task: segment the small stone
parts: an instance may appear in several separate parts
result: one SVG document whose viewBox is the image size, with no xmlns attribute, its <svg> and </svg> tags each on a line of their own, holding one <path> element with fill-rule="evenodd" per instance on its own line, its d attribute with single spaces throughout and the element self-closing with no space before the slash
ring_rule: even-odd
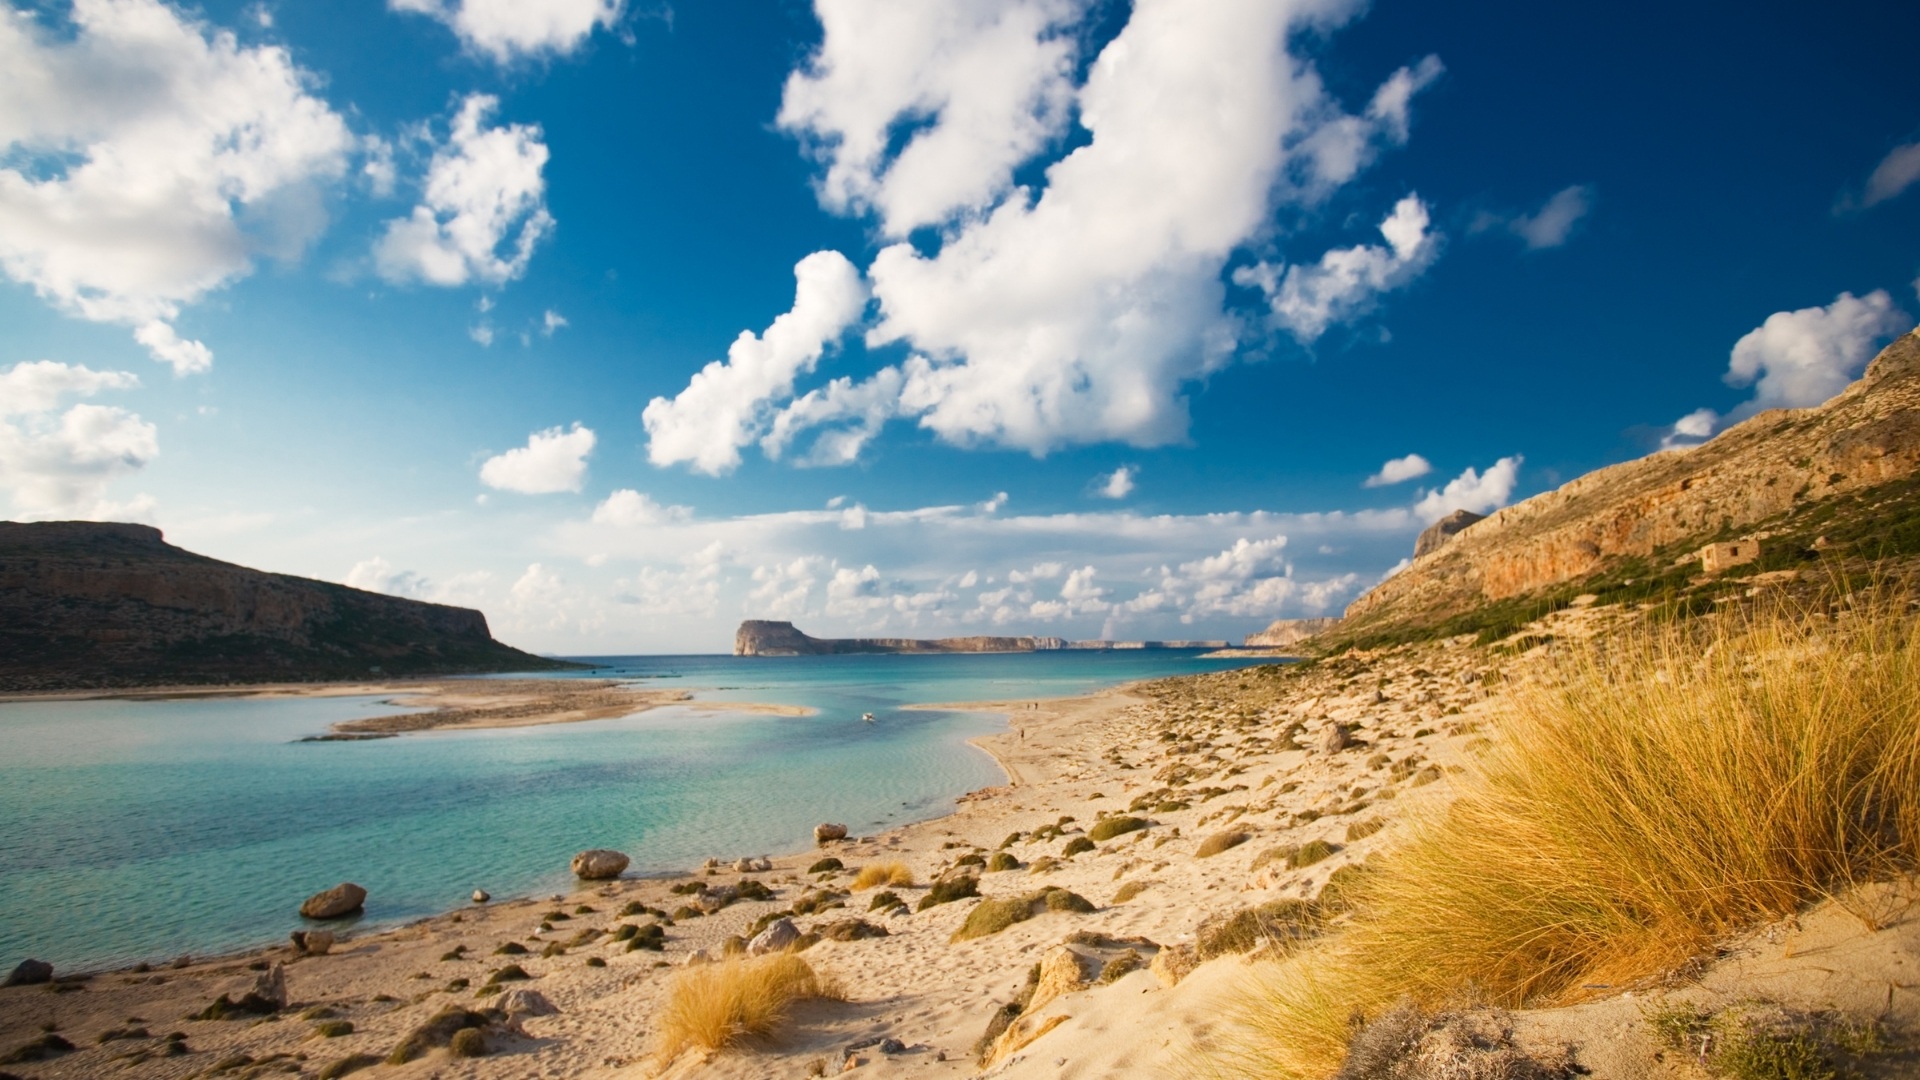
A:
<svg viewBox="0 0 1920 1080">
<path fill-rule="evenodd" d="M 1344 727 L 1337 723 L 1330 723 L 1320 737 L 1319 742 L 1319 748 L 1321 752 L 1331 754 L 1345 749 L 1351 744 L 1351 737 Z"/>
<path fill-rule="evenodd" d="M 328 931 L 310 931 L 301 930 L 290 933 L 290 939 L 296 954 L 306 956 L 320 956 L 328 953 L 336 941 L 335 935 Z"/>
<path fill-rule="evenodd" d="M 542 1016 L 558 1015 L 559 1010 L 550 1000 L 537 991 L 529 989 L 514 989 L 502 993 L 491 1002 L 492 1008 L 511 1017 Z"/>
<path fill-rule="evenodd" d="M 477 904 L 488 902 L 491 898 L 489 893 L 481 889 L 475 889 L 471 895 L 472 902 Z"/>
<path fill-rule="evenodd" d="M 572 873 L 583 880 L 606 880 L 616 878 L 628 867 L 630 860 L 628 856 L 620 852 L 608 849 L 592 849 L 575 854 L 571 862 Z"/>
<path fill-rule="evenodd" d="M 28 958 L 17 965 L 6 979 L 0 985 L 11 986 L 43 984 L 51 981 L 53 976 L 53 967 L 49 962 Z"/>
<path fill-rule="evenodd" d="M 361 912 L 368 894 L 365 889 L 351 882 L 345 882 L 308 898 L 301 906 L 300 913 L 303 917 L 319 920 L 342 918 Z"/>
<path fill-rule="evenodd" d="M 893 1038 L 886 1038 L 880 1042 L 878 1048 L 882 1054 L 893 1055 L 905 1053 L 907 1048 L 902 1042 Z"/>
<path fill-rule="evenodd" d="M 843 840 L 848 836 L 848 829 L 844 824 L 823 823 L 814 827 L 814 837 L 816 845 L 823 847 L 832 842 Z"/>
</svg>

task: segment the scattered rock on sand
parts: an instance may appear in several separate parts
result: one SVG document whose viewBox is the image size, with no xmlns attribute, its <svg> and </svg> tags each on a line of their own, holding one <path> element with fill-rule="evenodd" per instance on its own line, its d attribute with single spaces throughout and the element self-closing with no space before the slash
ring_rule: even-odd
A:
<svg viewBox="0 0 1920 1080">
<path fill-rule="evenodd" d="M 843 840 L 848 836 L 848 828 L 843 824 L 823 823 L 816 826 L 814 830 L 814 838 L 817 846 L 824 846 L 831 842 Z"/>
<path fill-rule="evenodd" d="M 50 982 L 53 976 L 53 966 L 47 962 L 30 958 L 22 961 L 0 985 L 9 986 L 42 984 Z"/>
<path fill-rule="evenodd" d="M 616 878 L 628 867 L 630 860 L 628 856 L 620 852 L 608 849 L 591 849 L 576 854 L 571 861 L 571 868 L 576 877 L 586 880 L 607 880 Z"/>
<path fill-rule="evenodd" d="M 1329 754 L 1336 753 L 1347 748 L 1351 743 L 1351 738 L 1347 730 L 1341 725 L 1337 723 L 1330 723 L 1323 732 L 1319 740 L 1318 747 L 1321 752 Z"/>
<path fill-rule="evenodd" d="M 365 889 L 351 882 L 344 882 L 307 899 L 300 908 L 300 915 L 312 919 L 330 919 L 341 918 L 362 912 L 367 893 Z"/>
<path fill-rule="evenodd" d="M 740 873 L 765 872 L 772 870 L 771 861 L 765 858 L 742 857 L 733 864 L 733 869 Z"/>
<path fill-rule="evenodd" d="M 1149 969 L 1164 987 L 1170 988 L 1176 985 L 1189 974 L 1198 963 L 1195 950 L 1192 945 L 1176 944 L 1162 947 L 1152 959 Z"/>
<path fill-rule="evenodd" d="M 1085 988 L 1099 972 L 1100 964 L 1065 945 L 1055 945 L 1044 954 L 1040 962 L 1039 978 L 1024 1012 L 1036 1012 L 1057 997 Z"/>
<path fill-rule="evenodd" d="M 277 1012 L 285 1008 L 288 1002 L 288 995 L 283 965 L 275 962 L 269 970 L 256 976 L 242 998 L 242 1003 L 253 1007 L 253 1011 Z"/>
<path fill-rule="evenodd" d="M 549 1016 L 558 1014 L 560 1010 L 540 992 L 529 989 L 513 989 L 498 995 L 490 1004 L 490 1008 L 506 1015 L 510 1018 Z"/>
<path fill-rule="evenodd" d="M 749 942 L 747 950 L 750 955 L 758 956 L 783 951 L 800 937 L 800 932 L 790 919 L 782 917 L 773 922 Z"/>
<path fill-rule="evenodd" d="M 296 930 L 289 935 L 295 954 L 305 956 L 319 956 L 327 954 L 336 941 L 335 935 L 329 931 L 312 931 Z"/>
</svg>

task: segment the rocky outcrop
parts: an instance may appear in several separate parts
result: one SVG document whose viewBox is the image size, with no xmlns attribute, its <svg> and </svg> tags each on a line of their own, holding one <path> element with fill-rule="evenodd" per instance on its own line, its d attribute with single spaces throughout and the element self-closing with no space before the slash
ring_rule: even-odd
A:
<svg viewBox="0 0 1920 1080">
<path fill-rule="evenodd" d="M 1057 638 L 979 636 L 936 639 L 875 638 L 869 639 L 816 639 L 802 632 L 786 621 L 747 620 L 737 629 L 734 654 L 738 656 L 788 656 L 858 654 L 1028 652 L 1063 648 L 1066 643 Z"/>
<path fill-rule="evenodd" d="M 823 847 L 835 841 L 844 840 L 848 834 L 848 829 L 844 824 L 830 823 L 823 823 L 816 826 L 813 833 L 816 845 Z"/>
<path fill-rule="evenodd" d="M 1300 618 L 1276 620 L 1263 631 L 1246 637 L 1245 646 L 1252 647 L 1284 648 L 1298 644 L 1316 635 L 1332 629 L 1339 624 L 1339 618 Z"/>
<path fill-rule="evenodd" d="M 1347 610 L 1343 635 L 1390 624 L 1432 623 L 1490 601 L 1519 597 L 1591 576 L 1630 558 L 1646 558 L 1662 550 L 1696 552 L 1700 544 L 1823 501 L 1913 477 L 1920 469 L 1920 331 L 1890 344 L 1849 389 L 1818 408 L 1763 411 L 1693 449 L 1661 453 L 1602 469 L 1488 516 L 1353 602 Z"/>
<path fill-rule="evenodd" d="M 629 857 L 622 852 L 606 849 L 592 849 L 576 854 L 571 861 L 571 869 L 575 876 L 584 880 L 609 880 L 618 877 L 630 863 Z"/>
<path fill-rule="evenodd" d="M 478 611 L 393 597 L 320 581 L 258 571 L 193 554 L 165 542 L 159 530 L 144 525 L 84 522 L 0 523 L 0 690 L 21 690 L 363 678 L 371 674 L 404 675 L 543 669 L 568 666 L 515 650 L 492 639 L 484 616 Z"/>
<path fill-rule="evenodd" d="M 1485 520 L 1485 516 L 1466 509 L 1458 509 L 1423 530 L 1417 538 L 1414 553 L 1416 559 L 1437 551 L 1456 535 L 1475 523 Z"/>
<path fill-rule="evenodd" d="M 361 912 L 368 894 L 364 888 L 348 881 L 312 896 L 301 905 L 300 914 L 305 918 L 323 920 L 342 918 Z"/>
</svg>

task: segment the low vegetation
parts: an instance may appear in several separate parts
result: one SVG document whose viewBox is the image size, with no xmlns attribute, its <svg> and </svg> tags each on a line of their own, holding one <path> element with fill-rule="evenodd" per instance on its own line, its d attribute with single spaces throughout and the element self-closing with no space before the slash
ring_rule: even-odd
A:
<svg viewBox="0 0 1920 1080">
<path fill-rule="evenodd" d="M 1063 888 L 1050 887 L 1018 896 L 987 899 L 976 905 L 960 928 L 956 930 L 951 939 L 955 943 L 995 934 L 1015 924 L 1049 911 L 1092 913 L 1095 909 L 1092 903 L 1079 895 Z"/>
<path fill-rule="evenodd" d="M 759 957 L 735 957 L 682 970 L 672 981 L 657 1019 L 655 1054 L 661 1062 L 670 1061 L 691 1047 L 719 1051 L 747 1039 L 769 1036 L 787 1020 L 794 1005 L 807 1000 L 844 1000 L 844 996 L 835 983 L 820 976 L 804 959 L 786 952 Z"/>
<path fill-rule="evenodd" d="M 1454 802 L 1409 824 L 1403 842 L 1342 886 L 1342 901 L 1352 907 L 1343 931 L 1300 957 L 1270 967 L 1241 1010 L 1237 1066 L 1262 1075 L 1315 1078 L 1331 1075 L 1345 1057 L 1354 1019 L 1381 1016 L 1400 1002 L 1435 1011 L 1468 993 L 1494 1007 L 1548 1006 L 1578 1001 L 1596 984 L 1621 985 L 1676 968 L 1728 935 L 1869 881 L 1912 870 L 1920 853 L 1920 629 L 1905 600 L 1850 596 L 1806 610 L 1782 605 L 1688 622 L 1654 619 L 1595 648 L 1563 650 L 1550 678 L 1511 687 L 1493 744 L 1458 778 Z"/>
<path fill-rule="evenodd" d="M 916 882 L 912 870 L 902 862 L 874 863 L 863 867 L 856 873 L 850 887 L 854 891 L 862 891 L 882 886 L 911 887 Z"/>
</svg>

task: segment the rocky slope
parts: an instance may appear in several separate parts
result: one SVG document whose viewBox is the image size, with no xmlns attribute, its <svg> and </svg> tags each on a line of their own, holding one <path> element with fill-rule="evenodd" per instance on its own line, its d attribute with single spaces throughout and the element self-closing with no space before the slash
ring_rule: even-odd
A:
<svg viewBox="0 0 1920 1080">
<path fill-rule="evenodd" d="M 1066 644 L 1061 638 L 975 636 L 938 639 L 875 638 L 867 639 L 816 639 L 802 632 L 786 621 L 749 620 L 742 623 L 736 633 L 734 654 L 741 656 L 783 656 L 851 654 L 1024 652 L 1064 648 Z"/>
<path fill-rule="evenodd" d="M 1810 409 L 1764 411 L 1691 450 L 1660 453 L 1597 471 L 1467 525 L 1349 606 L 1340 636 L 1349 640 L 1443 622 L 1499 602 L 1542 597 L 1597 580 L 1625 588 L 1657 579 L 1684 586 L 1700 565 L 1688 557 L 1706 542 L 1758 535 L 1765 555 L 1756 570 L 1775 569 L 1812 558 L 1829 532 L 1903 538 L 1894 544 L 1860 544 L 1888 555 L 1910 555 L 1904 538 L 1916 516 L 1914 484 L 1920 469 L 1920 331 L 1888 345 L 1857 383 L 1824 405 Z"/>
<path fill-rule="evenodd" d="M 158 529 L 134 524 L 78 522 L 0 523 L 0 690 L 40 690 L 234 682 L 331 680 L 366 676 L 547 669 L 570 666 L 516 650 L 493 640 L 482 612 L 403 599 L 324 582 L 258 571 L 194 554 L 166 543 Z"/>
<path fill-rule="evenodd" d="M 1245 646 L 1252 647 L 1284 648 L 1301 643 L 1316 635 L 1327 632 L 1339 624 L 1339 618 L 1297 618 L 1277 620 L 1260 632 L 1245 637 Z"/>
</svg>

